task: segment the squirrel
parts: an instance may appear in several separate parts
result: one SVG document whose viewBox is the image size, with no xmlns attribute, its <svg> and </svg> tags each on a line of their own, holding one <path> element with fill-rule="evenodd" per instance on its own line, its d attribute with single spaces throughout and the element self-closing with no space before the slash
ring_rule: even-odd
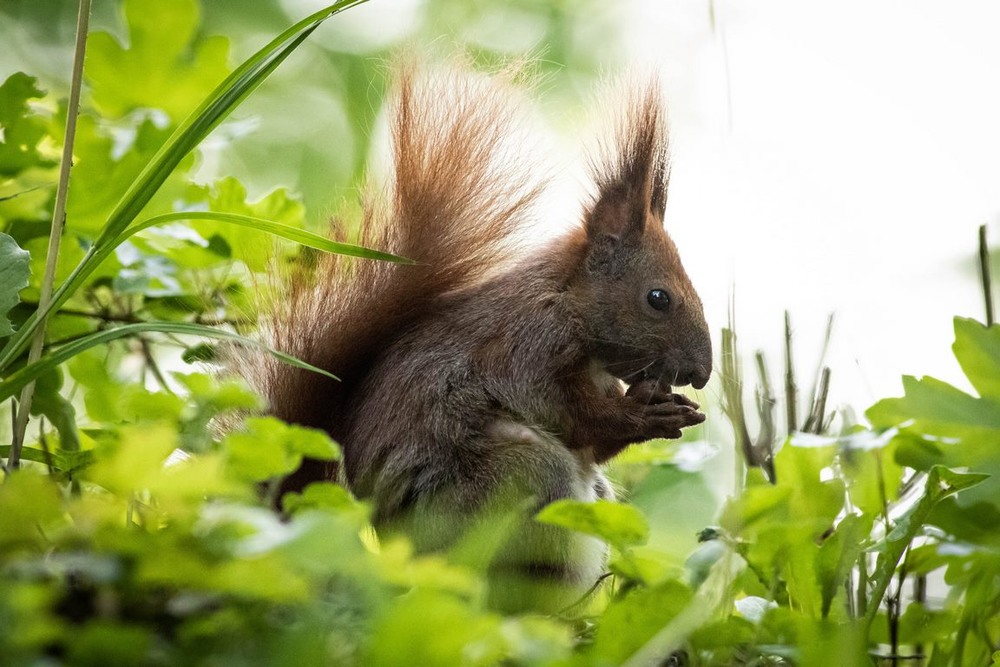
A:
<svg viewBox="0 0 1000 667">
<path fill-rule="evenodd" d="M 343 446 L 342 474 L 353 493 L 371 502 L 373 526 L 380 535 L 403 532 L 420 552 L 449 548 L 486 516 L 514 516 L 488 563 L 489 604 L 500 609 L 555 608 L 592 586 L 603 572 L 604 546 L 598 540 L 531 520 L 535 512 L 555 499 L 613 499 L 612 488 L 599 467 L 634 442 L 680 437 L 682 429 L 705 421 L 698 405 L 671 388 L 688 384 L 702 389 L 711 375 L 711 341 L 700 300 L 663 225 L 669 177 L 666 120 L 659 87 L 651 77 L 620 92 L 621 117 L 590 164 L 595 189 L 578 225 L 523 256 L 510 261 L 514 236 L 524 228 L 545 187 L 509 140 L 523 130 L 524 103 L 511 82 L 453 66 L 431 71 L 413 65 L 401 67 L 390 105 L 391 173 L 383 193 L 365 202 L 359 242 L 415 261 L 410 265 L 323 256 L 311 279 L 296 279 L 264 329 L 270 345 L 337 375 L 339 382 L 262 356 L 243 369 L 269 402 L 270 413 L 287 421 L 325 430 Z M 328 463 L 308 460 L 281 485 L 284 492 L 338 475 Z"/>
</svg>

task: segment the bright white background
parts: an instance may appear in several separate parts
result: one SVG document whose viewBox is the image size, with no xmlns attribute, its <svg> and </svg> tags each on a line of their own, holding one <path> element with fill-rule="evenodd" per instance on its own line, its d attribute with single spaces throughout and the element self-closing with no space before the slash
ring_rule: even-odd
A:
<svg viewBox="0 0 1000 667">
<path fill-rule="evenodd" d="M 726 322 L 727 302 L 735 284 L 737 327 L 746 358 L 757 346 L 766 350 L 774 373 L 780 373 L 783 310 L 792 312 L 801 382 L 812 378 L 828 313 L 836 313 L 831 353 L 833 402 L 848 402 L 861 411 L 877 398 L 900 393 L 900 374 L 932 375 L 961 384 L 960 373 L 950 354 L 953 315 L 985 317 L 974 259 L 978 225 L 989 222 L 994 248 L 1000 240 L 1000 2 L 871 1 L 821 2 L 757 0 L 747 3 L 716 1 L 714 30 L 707 2 L 633 2 L 632 56 L 659 61 L 671 95 L 675 165 L 667 221 L 716 327 Z"/>
</svg>

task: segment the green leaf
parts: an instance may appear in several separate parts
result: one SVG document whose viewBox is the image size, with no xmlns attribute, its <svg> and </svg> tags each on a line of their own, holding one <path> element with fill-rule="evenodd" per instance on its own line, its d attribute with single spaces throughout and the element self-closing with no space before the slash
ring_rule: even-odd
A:
<svg viewBox="0 0 1000 667">
<path fill-rule="evenodd" d="M 306 510 L 319 509 L 337 513 L 345 510 L 356 511 L 359 507 L 359 503 L 347 489 L 340 485 L 330 482 L 316 482 L 306 486 L 301 493 L 292 492 L 283 496 L 281 505 L 284 511 L 293 514 Z"/>
<path fill-rule="evenodd" d="M 87 476 L 109 491 L 122 495 L 159 485 L 163 475 L 165 460 L 178 444 L 177 432 L 174 424 L 155 423 L 139 426 L 127 426 L 120 429 L 120 438 L 118 442 L 107 444 L 99 454 L 99 459 L 88 471 Z"/>
<path fill-rule="evenodd" d="M 697 544 L 698 531 L 716 520 L 719 501 L 706 482 L 706 477 L 699 473 L 688 472 L 675 466 L 663 466 L 651 464 L 657 466 L 646 470 L 642 480 L 630 489 L 629 501 L 647 517 L 650 528 L 648 546 L 670 556 L 675 566 L 681 565 Z"/>
<path fill-rule="evenodd" d="M 877 547 L 879 553 L 872 579 L 871 599 L 865 619 L 866 628 L 870 628 L 878 611 L 884 595 L 890 584 L 903 553 L 927 522 L 931 512 L 940 501 L 964 490 L 971 488 L 985 480 L 989 476 L 976 473 L 963 473 L 941 466 L 933 466 L 927 476 L 925 490 L 919 501 L 910 507 L 896 519 L 893 528 Z"/>
<path fill-rule="evenodd" d="M 14 331 L 6 315 L 13 307 L 19 303 L 19 292 L 28 285 L 30 272 L 29 267 L 30 256 L 28 252 L 20 248 L 12 237 L 0 232 L 0 338 L 11 335 Z"/>
<path fill-rule="evenodd" d="M 865 414 L 875 427 L 883 429 L 910 423 L 910 428 L 924 434 L 947 438 L 977 437 L 983 435 L 1000 436 L 1000 401 L 973 397 L 946 383 L 931 377 L 919 379 L 909 376 L 903 376 L 905 397 L 886 399 L 877 402 Z"/>
<path fill-rule="evenodd" d="M 875 514 L 868 514 L 861 516 L 850 514 L 843 518 L 834 531 L 821 545 L 816 555 L 816 567 L 817 579 L 821 589 L 822 601 L 821 616 L 826 619 L 829 615 L 834 598 L 839 594 L 843 593 L 844 583 L 866 545 Z"/>
<path fill-rule="evenodd" d="M 261 399 L 240 379 L 227 379 L 223 380 L 206 373 L 194 373 L 186 374 L 176 373 L 172 376 L 186 387 L 189 391 L 193 400 L 200 404 L 204 404 L 210 407 L 213 413 L 231 410 L 259 410 L 263 407 Z"/>
<path fill-rule="evenodd" d="M 585 502 L 568 499 L 555 501 L 541 510 L 535 517 L 540 522 L 565 528 L 596 536 L 621 549 L 629 546 L 643 544 L 648 539 L 649 531 L 648 523 L 642 513 L 633 506 L 605 500 Z"/>
<path fill-rule="evenodd" d="M 79 116 L 74 144 L 74 162 L 67 204 L 67 230 L 88 239 L 95 239 L 105 226 L 116 207 L 142 171 L 158 152 L 171 134 L 170 128 L 159 127 L 149 118 L 142 119 L 134 128 L 134 137 L 127 141 L 116 135 L 97 117 L 88 112 Z M 194 155 L 189 155 L 178 161 L 176 167 L 142 205 L 145 215 L 173 211 L 174 202 L 180 200 L 188 190 L 186 173 L 194 164 Z"/>
<path fill-rule="evenodd" d="M 623 598 L 612 603 L 603 615 L 592 649 L 594 654 L 605 664 L 619 665 L 641 648 L 662 628 L 678 615 L 692 600 L 692 592 L 677 581 L 668 581 L 653 588 L 636 590 Z"/>
<path fill-rule="evenodd" d="M 883 512 L 884 502 L 891 503 L 897 499 L 903 476 L 903 470 L 895 455 L 904 439 L 895 437 L 882 449 L 843 448 L 839 460 L 841 470 L 847 482 L 850 499 L 854 506 L 864 514 L 875 516 Z"/>
<path fill-rule="evenodd" d="M 958 628 L 960 619 L 956 617 L 955 610 L 930 610 L 921 603 L 915 602 L 907 605 L 899 620 L 899 632 L 898 641 L 907 644 L 932 644 L 953 634 Z"/>
<path fill-rule="evenodd" d="M 954 318 L 955 339 L 952 349 L 967 378 L 982 398 L 989 398 L 1000 401 L 1000 323 L 988 327 L 972 319 Z"/>
<path fill-rule="evenodd" d="M 364 664 L 392 667 L 410 667 L 414 665 L 443 666 L 449 665 L 482 666 L 500 664 L 505 652 L 499 616 L 485 614 L 449 595 L 418 589 L 397 601 L 376 624 L 369 639 Z"/>
<path fill-rule="evenodd" d="M 274 222 L 289 228 L 301 228 L 304 220 L 304 208 L 301 202 L 292 199 L 284 189 L 277 189 L 255 202 L 248 202 L 246 189 L 237 179 L 229 177 L 214 183 L 210 191 L 209 204 L 210 211 L 245 216 L 249 218 Z M 206 219 L 194 220 L 192 227 L 206 240 L 220 234 L 230 247 L 236 250 L 240 259 L 254 272 L 266 271 L 275 254 L 271 244 L 261 242 L 261 227 L 225 225 L 225 221 Z"/>
<path fill-rule="evenodd" d="M 928 491 L 938 500 L 951 496 L 959 492 L 973 487 L 988 479 L 991 475 L 975 472 L 961 472 L 942 466 L 935 466 L 931 471 L 928 481 Z"/>
<path fill-rule="evenodd" d="M 273 417 L 247 418 L 243 430 L 228 434 L 222 443 L 222 449 L 226 453 L 228 467 L 238 478 L 258 482 L 289 474 L 298 468 L 304 456 L 324 460 L 339 459 L 339 448 L 321 431 L 287 424 Z"/>
<path fill-rule="evenodd" d="M 128 35 L 125 47 L 110 33 L 96 32 L 89 34 L 85 72 L 94 104 L 105 116 L 116 118 L 138 108 L 162 109 L 176 122 L 183 118 L 228 74 L 229 39 L 217 36 L 195 39 L 200 21 L 198 0 L 176 0 L 166 3 L 155 0 L 125 0 L 124 10 Z"/>
<path fill-rule="evenodd" d="M 34 395 L 31 407 L 31 415 L 44 415 L 56 429 L 59 435 L 60 450 L 79 451 L 80 445 L 76 422 L 76 412 L 73 404 L 59 393 L 62 387 L 62 373 L 60 369 L 55 369 L 43 375 L 36 381 Z"/>
<path fill-rule="evenodd" d="M 1000 546 L 1000 511 L 994 503 L 978 502 L 971 504 L 961 504 L 954 498 L 945 498 L 932 510 L 927 520 L 929 524 L 937 526 L 960 541 L 996 548 Z"/>
<path fill-rule="evenodd" d="M 39 554 L 49 547 L 45 536 L 51 524 L 60 521 L 63 511 L 58 487 L 53 480 L 29 470 L 24 470 L 9 476 L 0 487 L 0 553 L 4 553 L 13 546 L 21 548 L 30 546 L 38 550 Z"/>
<path fill-rule="evenodd" d="M 69 651 L 67 657 L 70 664 L 89 665 L 106 665 L 110 667 L 127 667 L 131 665 L 146 664 L 150 661 L 154 642 L 152 629 L 140 625 L 128 624 L 121 622 L 113 623 L 109 621 L 96 620 L 83 626 L 74 633 L 73 641 L 68 643 Z"/>
<path fill-rule="evenodd" d="M 53 162 L 44 158 L 38 151 L 38 146 L 47 133 L 46 120 L 33 114 L 29 109 L 28 100 L 44 97 L 44 93 L 37 86 L 37 80 L 21 72 L 14 72 L 0 86 L 0 157 L 0 176 L 14 176 L 31 167 L 38 166 L 52 166 Z"/>
</svg>

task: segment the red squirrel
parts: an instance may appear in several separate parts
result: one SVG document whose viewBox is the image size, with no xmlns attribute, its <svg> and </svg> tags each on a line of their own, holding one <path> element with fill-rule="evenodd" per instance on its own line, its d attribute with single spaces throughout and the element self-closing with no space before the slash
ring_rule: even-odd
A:
<svg viewBox="0 0 1000 667">
<path fill-rule="evenodd" d="M 545 185 L 533 178 L 529 161 L 510 149 L 507 139 L 521 131 L 522 99 L 507 82 L 452 66 L 430 72 L 403 66 L 390 106 L 392 157 L 389 182 L 382 194 L 366 204 L 359 242 L 416 261 L 408 265 L 330 257 L 322 259 L 311 281 L 298 280 L 265 328 L 271 345 L 337 375 L 339 382 L 265 358 L 255 360 L 247 372 L 269 401 L 271 413 L 288 421 L 327 430 L 342 446 L 347 485 L 373 506 L 373 524 L 380 533 L 406 532 L 420 552 L 452 546 L 485 513 L 510 509 L 521 514 L 491 558 L 489 601 L 498 608 L 555 607 L 595 583 L 603 567 L 602 547 L 587 538 L 531 520 L 533 513 L 553 500 L 611 498 L 613 494 L 599 467 L 631 444 L 654 438 L 679 438 L 682 429 L 705 420 L 696 403 L 671 389 L 687 383 L 702 389 L 711 373 L 711 343 L 700 300 L 663 225 L 669 175 L 666 121 L 658 87 L 652 80 L 621 91 L 621 118 L 590 163 L 595 189 L 578 226 L 513 262 L 511 238 L 522 229 Z M 308 461 L 282 485 L 290 491 L 336 473 L 323 463 Z M 542 596 L 526 594 L 520 582 L 549 585 Z"/>
</svg>

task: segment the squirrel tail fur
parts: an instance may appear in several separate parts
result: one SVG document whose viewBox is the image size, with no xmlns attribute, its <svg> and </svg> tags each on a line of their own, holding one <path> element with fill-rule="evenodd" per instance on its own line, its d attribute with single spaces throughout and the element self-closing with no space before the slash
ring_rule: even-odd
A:
<svg viewBox="0 0 1000 667">
<path fill-rule="evenodd" d="M 289 422 L 325 430 L 339 439 L 344 410 L 356 384 L 379 350 L 423 315 L 436 297 L 481 280 L 506 260 L 512 240 L 543 187 L 511 139 L 523 133 L 522 120 L 525 114 L 519 93 L 501 77 L 477 75 L 458 66 L 427 70 L 411 62 L 397 67 L 389 114 L 392 159 L 384 187 L 368 192 L 357 242 L 413 260 L 409 265 L 323 255 L 311 276 L 292 279 L 260 329 L 267 344 L 338 376 L 338 381 L 285 364 L 268 355 L 238 360 L 239 372 L 264 394 L 271 414 Z M 312 481 L 332 478 L 335 468 L 308 460 L 299 471 L 284 481 L 282 491 L 297 490 Z"/>
</svg>

